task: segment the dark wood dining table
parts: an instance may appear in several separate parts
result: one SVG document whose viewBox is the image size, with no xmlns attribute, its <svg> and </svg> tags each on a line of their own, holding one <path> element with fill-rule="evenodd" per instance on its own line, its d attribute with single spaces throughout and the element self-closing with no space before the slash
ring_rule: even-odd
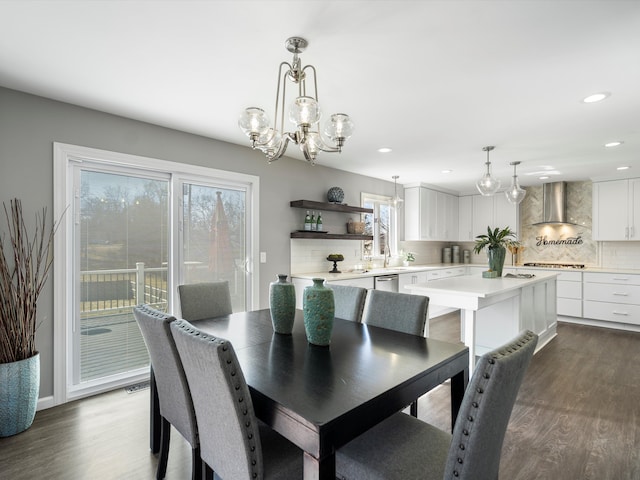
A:
<svg viewBox="0 0 640 480">
<path fill-rule="evenodd" d="M 269 309 L 256 311 L 245 312 L 194 322 L 196 327 L 210 334 L 227 339 L 233 344 L 251 393 L 257 417 L 295 444 L 304 452 L 304 479 L 335 479 L 335 451 L 348 442 L 386 418 L 408 406 L 426 392 L 450 379 L 452 426 L 455 422 L 468 380 L 468 348 L 461 344 L 454 344 L 335 318 L 330 346 L 320 347 L 309 344 L 306 339 L 302 310 L 297 310 L 292 336 L 273 333 Z M 151 427 L 151 449 L 157 452 L 159 445 L 159 411 L 152 374 Z"/>
</svg>

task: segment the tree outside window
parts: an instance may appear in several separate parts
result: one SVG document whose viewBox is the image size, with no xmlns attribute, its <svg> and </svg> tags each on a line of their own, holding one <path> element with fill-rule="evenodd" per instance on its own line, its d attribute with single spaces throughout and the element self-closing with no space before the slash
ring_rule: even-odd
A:
<svg viewBox="0 0 640 480">
<path fill-rule="evenodd" d="M 391 204 L 391 197 L 372 194 L 363 193 L 361 199 L 362 207 L 373 209 L 373 213 L 363 214 L 363 220 L 365 224 L 365 230 L 364 235 L 373 235 L 373 240 L 367 240 L 363 242 L 363 258 L 372 257 L 370 258 L 384 257 L 386 248 L 388 254 L 395 254 L 397 250 L 397 222 L 396 213 Z"/>
</svg>

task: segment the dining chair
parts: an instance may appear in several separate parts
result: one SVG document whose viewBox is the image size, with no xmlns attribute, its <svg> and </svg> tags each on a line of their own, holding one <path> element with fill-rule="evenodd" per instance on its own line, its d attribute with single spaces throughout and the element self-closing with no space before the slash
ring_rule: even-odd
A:
<svg viewBox="0 0 640 480">
<path fill-rule="evenodd" d="M 229 285 L 228 281 L 219 281 L 217 282 L 210 282 L 179 285 L 178 290 L 180 299 L 181 311 L 181 318 L 189 321 L 193 321 L 232 314 L 232 306 Z"/>
<path fill-rule="evenodd" d="M 482 356 L 476 365 L 473 376 L 465 392 L 452 435 L 402 412 L 395 414 L 338 450 L 336 456 L 337 478 L 344 480 L 363 479 L 441 480 L 446 479 L 469 480 L 497 480 L 502 446 L 510 416 L 523 378 L 537 344 L 537 335 L 529 331 L 524 331 L 512 341 Z"/>
<path fill-rule="evenodd" d="M 361 287 L 342 285 L 327 283 L 326 286 L 334 291 L 335 317 L 356 322 L 361 322 L 366 297 L 367 293 L 367 289 Z"/>
<path fill-rule="evenodd" d="M 419 336 L 424 336 L 427 318 L 429 298 L 421 295 L 410 295 L 374 289 L 367 292 L 364 308 L 362 321 L 367 324 Z M 411 403 L 410 412 L 413 417 L 418 417 L 418 400 Z"/>
<path fill-rule="evenodd" d="M 419 336 L 424 336 L 427 317 L 429 298 L 421 295 L 411 295 L 372 289 L 367 293 L 363 311 L 362 322 L 371 325 Z"/>
<path fill-rule="evenodd" d="M 160 429 L 161 433 L 160 452 L 156 475 L 157 480 L 164 479 L 166 471 L 169 449 L 171 425 L 188 441 L 192 448 L 192 480 L 198 480 L 202 478 L 203 464 L 200 455 L 200 448 L 197 425 L 194 408 L 185 373 L 168 324 L 175 322 L 175 317 L 154 309 L 147 305 L 134 306 L 133 312 L 148 350 L 157 388 L 161 420 Z"/>
<path fill-rule="evenodd" d="M 229 341 L 202 332 L 185 320 L 178 320 L 171 323 L 171 331 L 184 366 L 191 392 L 198 421 L 201 452 L 205 465 L 206 479 L 212 478 L 213 471 L 223 479 L 244 479 L 287 480 L 303 477 L 303 452 L 283 437 L 256 418 L 249 389 L 234 349 Z"/>
</svg>

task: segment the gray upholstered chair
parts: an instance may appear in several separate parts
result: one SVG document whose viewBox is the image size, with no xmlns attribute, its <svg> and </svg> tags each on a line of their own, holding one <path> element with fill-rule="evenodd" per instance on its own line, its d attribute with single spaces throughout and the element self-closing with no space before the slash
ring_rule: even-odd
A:
<svg viewBox="0 0 640 480">
<path fill-rule="evenodd" d="M 361 287 L 341 285 L 337 285 L 328 283 L 326 286 L 334 291 L 335 311 L 335 317 L 356 322 L 361 322 L 366 297 L 367 293 L 367 289 Z"/>
<path fill-rule="evenodd" d="M 537 344 L 537 335 L 529 331 L 525 331 L 511 342 L 482 356 L 476 365 L 473 376 L 467 388 L 452 434 L 443 431 L 403 413 L 397 413 L 338 450 L 336 457 L 337 478 L 341 479 L 434 480 L 497 480 L 502 446 L 510 416 L 523 378 Z"/>
<path fill-rule="evenodd" d="M 189 321 L 193 321 L 231 314 L 232 310 L 231 299 L 228 281 L 220 281 L 192 284 L 179 285 L 178 289 L 181 307 L 181 318 L 185 319 Z"/>
<path fill-rule="evenodd" d="M 369 290 L 367 294 L 363 313 L 362 322 L 372 325 L 414 335 L 424 336 L 427 317 L 429 298 L 425 296 L 404 294 L 378 290 Z"/>
<path fill-rule="evenodd" d="M 203 465 L 200 454 L 197 425 L 194 408 L 182 364 L 168 325 L 174 321 L 174 317 L 145 305 L 134 307 L 133 312 L 148 350 L 155 379 L 158 395 L 161 420 L 161 440 L 160 453 L 156 475 L 156 479 L 163 479 L 166 472 L 169 448 L 171 425 L 188 441 L 192 448 L 192 479 L 196 480 L 202 478 Z"/>
<path fill-rule="evenodd" d="M 367 324 L 423 337 L 427 319 L 429 298 L 421 295 L 410 295 L 393 292 L 377 290 L 370 290 L 366 297 L 362 321 Z M 411 404 L 410 412 L 413 417 L 418 417 L 418 404 L 417 400 Z"/>
<path fill-rule="evenodd" d="M 286 480 L 302 478 L 303 468 L 303 452 L 283 437 L 257 420 L 254 411 L 251 396 L 233 346 L 229 341 L 206 334 L 184 320 L 177 320 L 171 324 L 171 330 L 188 379 L 198 421 L 202 457 L 206 465 L 206 477 L 211 478 L 212 470 L 223 479 L 277 479 Z"/>
</svg>

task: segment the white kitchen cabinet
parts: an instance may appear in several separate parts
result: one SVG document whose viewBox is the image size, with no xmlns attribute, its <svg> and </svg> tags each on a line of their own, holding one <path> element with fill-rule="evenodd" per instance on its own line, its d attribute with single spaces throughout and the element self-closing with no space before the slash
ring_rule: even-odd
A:
<svg viewBox="0 0 640 480">
<path fill-rule="evenodd" d="M 472 241 L 478 235 L 487 234 L 487 227 L 503 229 L 508 226 L 513 231 L 517 233 L 518 227 L 518 206 L 512 204 L 507 201 L 503 193 L 500 192 L 492 196 L 488 196 L 476 195 L 472 196 Z"/>
<path fill-rule="evenodd" d="M 458 198 L 458 241 L 474 241 L 475 237 L 473 227 L 473 196 L 469 195 L 470 196 L 463 196 Z"/>
<path fill-rule="evenodd" d="M 629 240 L 636 241 L 640 240 L 640 179 L 593 182 L 593 214 L 592 235 L 594 240 L 601 241 L 622 241 Z"/>
<path fill-rule="evenodd" d="M 405 273 L 399 274 L 398 291 L 404 294 L 410 294 L 409 290 L 405 287 L 412 284 L 423 283 L 427 281 L 427 271 L 422 271 L 420 272 Z"/>
<path fill-rule="evenodd" d="M 333 280 L 325 281 L 326 284 L 332 284 L 361 287 L 368 289 L 374 289 L 374 276 L 364 276 L 360 277 L 341 280 Z M 295 277 L 291 280 L 295 288 L 296 300 L 296 308 L 301 309 L 303 308 L 303 298 L 304 288 L 313 284 L 313 281 L 309 278 L 303 278 Z"/>
<path fill-rule="evenodd" d="M 640 275 L 584 272 L 584 296 L 583 309 L 585 318 L 628 324 L 640 325 Z"/>
<path fill-rule="evenodd" d="M 582 272 L 561 272 L 557 278 L 557 313 L 560 315 L 575 317 L 582 317 L 583 289 L 583 283 Z"/>
<path fill-rule="evenodd" d="M 405 240 L 423 240 L 458 241 L 458 196 L 438 191 L 421 186 L 407 186 L 405 190 L 405 214 L 404 218 L 405 228 Z"/>
</svg>

